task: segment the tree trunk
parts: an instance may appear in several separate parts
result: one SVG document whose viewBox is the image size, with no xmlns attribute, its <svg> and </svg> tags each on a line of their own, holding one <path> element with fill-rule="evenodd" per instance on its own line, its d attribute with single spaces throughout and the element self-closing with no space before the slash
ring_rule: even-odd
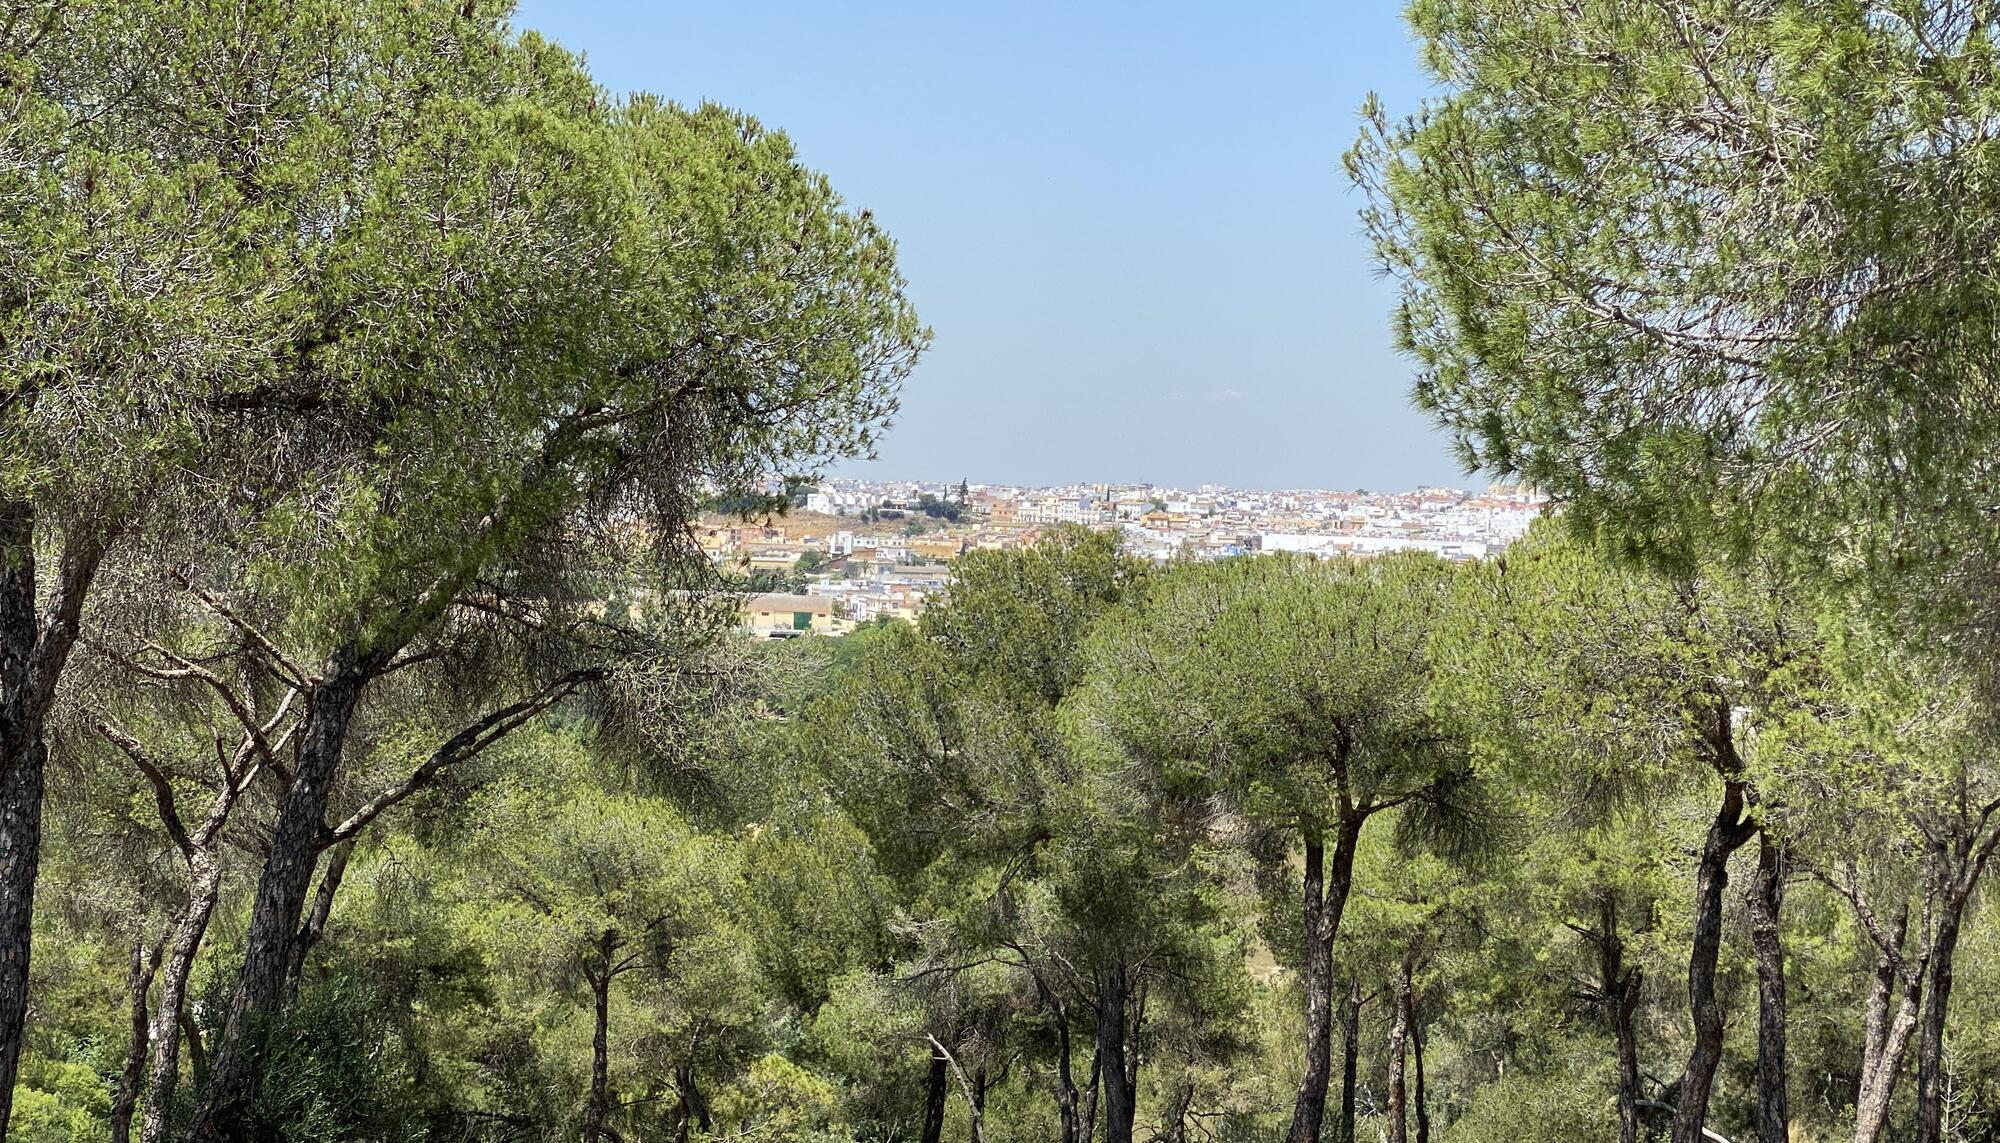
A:
<svg viewBox="0 0 2000 1143">
<path fill-rule="evenodd" d="M 1982 812 L 1969 830 L 1962 831 L 1944 868 L 1950 873 L 1940 896 L 1938 920 L 1925 954 L 1925 1002 L 1919 1039 L 1916 1143 L 1942 1143 L 1944 1136 L 1944 1042 L 1954 975 L 1955 954 L 1966 907 L 1977 890 L 1986 865 L 2000 844 L 2000 829 L 1986 832 L 1991 807 Z"/>
<path fill-rule="evenodd" d="M 977 1086 L 967 1075 L 945 1045 L 933 1036 L 931 1042 L 933 1049 L 957 1079 L 967 1104 L 971 1139 L 971 1143 L 986 1143 L 983 1126 L 984 1090 L 985 1082 L 983 1068 Z"/>
<path fill-rule="evenodd" d="M 927 1084 L 925 1111 L 920 1143 L 941 1143 L 948 1084 L 947 1062 L 942 1052 L 933 1048 Z"/>
<path fill-rule="evenodd" d="M 1907 973 L 1903 955 L 1907 931 L 1907 908 L 1900 908 L 1887 934 L 1893 950 L 1878 949 L 1874 977 L 1865 1010 L 1863 1053 L 1857 1093 L 1854 1143 L 1879 1143 L 1886 1128 L 1894 1089 L 1919 1018 L 1922 994 L 1922 968 Z M 1901 999 L 1892 1018 L 1889 1011 L 1890 999 L 1896 995 L 1900 984 Z"/>
<path fill-rule="evenodd" d="M 46 747 L 37 731 L 28 741 L 10 744 L 11 749 L 0 750 L 0 1138 L 5 1138 L 27 1014 L 34 889 L 38 865 Z"/>
<path fill-rule="evenodd" d="M 32 923 L 33 887 L 38 866 L 43 768 L 46 754 L 35 697 L 34 662 L 40 639 L 34 542 L 35 513 L 32 506 L 19 500 L 0 500 L 0 1138 L 6 1137 L 25 1024 Z"/>
<path fill-rule="evenodd" d="M 699 1085 L 694 1063 L 690 1062 L 687 1066 L 687 1077 L 688 1093 L 692 1099 L 697 1125 L 705 1134 L 713 1134 L 714 1124 L 710 1107 Z"/>
<path fill-rule="evenodd" d="M 1787 1143 L 1789 1136 L 1787 1052 L 1787 1002 L 1784 953 L 1780 921 L 1785 873 L 1783 855 L 1766 831 L 1760 831 L 1757 877 L 1746 896 L 1759 990 L 1757 1082 L 1758 1087 L 1757 1136 L 1761 1143 Z"/>
<path fill-rule="evenodd" d="M 1406 1043 L 1411 1024 L 1411 989 L 1408 960 L 1399 966 L 1393 989 L 1393 1015 L 1387 1048 L 1388 1084 L 1386 1138 L 1389 1143 L 1407 1143 Z"/>
<path fill-rule="evenodd" d="M 1135 988 L 1127 982 L 1132 999 L 1128 1006 L 1130 1024 L 1124 1045 L 1124 1083 L 1127 1099 L 1134 1107 L 1136 1116 L 1136 1101 L 1143 1049 L 1142 1047 L 1146 1021 L 1146 985 L 1143 979 Z"/>
<path fill-rule="evenodd" d="M 1943 1143 L 1943 1053 L 1949 1000 L 1954 980 L 1954 958 L 1966 898 L 1956 892 L 1946 891 L 1928 959 L 1925 1005 L 1922 1013 L 1918 1047 L 1917 1104 L 1914 1143 Z"/>
<path fill-rule="evenodd" d="M 1287 1135 L 1287 1143 L 1318 1143 L 1324 1108 L 1330 1062 L 1331 1008 L 1331 947 L 1320 939 L 1324 929 L 1325 896 L 1323 891 L 1325 848 L 1319 837 L 1309 837 L 1304 844 L 1304 869 L 1302 889 L 1304 943 L 1305 1065 L 1295 1103 L 1295 1113 Z"/>
<path fill-rule="evenodd" d="M 142 940 L 134 943 L 128 975 L 130 1032 L 127 1056 L 120 1077 L 110 1115 L 110 1134 L 112 1143 L 130 1143 L 132 1117 L 136 1109 L 147 1057 L 150 1024 L 148 1016 L 148 993 L 160 963 L 161 949 L 157 944 L 147 947 Z"/>
<path fill-rule="evenodd" d="M 700 1130 L 704 1135 L 713 1134 L 713 1121 L 711 1111 L 704 1094 L 700 1088 L 694 1062 L 688 1059 L 675 1066 L 675 1086 L 680 1105 L 677 1138 L 686 1140 L 691 1127 Z"/>
<path fill-rule="evenodd" d="M 1100 1054 L 1093 1048 L 1091 1072 L 1088 1091 L 1088 1099 L 1084 1109 L 1082 1127 L 1083 1143 L 1093 1143 L 1097 1128 L 1101 1089 L 1102 1061 Z"/>
<path fill-rule="evenodd" d="M 1106 1143 L 1131 1143 L 1135 1113 L 1132 1087 L 1128 1083 L 1125 1046 L 1128 985 L 1125 967 L 1121 961 L 1098 970 L 1097 995 L 1096 1053 L 1101 1065 L 1104 1095 Z"/>
<path fill-rule="evenodd" d="M 38 585 L 35 553 L 36 509 L 24 500 L 0 499 L 0 1139 L 6 1138 L 27 1016 L 34 888 L 38 871 L 46 750 L 44 722 L 80 626 L 82 604 L 104 551 L 102 539 L 71 535 L 65 537 L 54 596 L 45 615 L 38 611 Z"/>
<path fill-rule="evenodd" d="M 1885 1132 L 1895 1086 L 1919 1021 L 1921 1005 L 1921 987 L 1916 985 L 1906 985 L 1897 1013 L 1888 1026 L 1881 1046 L 1872 1067 L 1865 1063 L 1860 1091 L 1857 1099 L 1855 1143 L 1879 1143 Z"/>
<path fill-rule="evenodd" d="M 200 1029 L 195 1022 L 189 1009 L 184 1005 L 180 1014 L 178 1025 L 181 1039 L 186 1049 L 191 1075 L 197 1087 L 203 1082 L 208 1074 L 207 1058 Z"/>
<path fill-rule="evenodd" d="M 609 1109 L 608 1054 L 609 996 L 611 980 L 609 949 L 599 958 L 601 963 L 586 975 L 592 988 L 594 1008 L 591 1079 L 582 1132 L 583 1143 L 596 1143 L 603 1136 Z M 608 933 L 604 943 L 609 943 Z"/>
<path fill-rule="evenodd" d="M 1184 1080 L 1177 1085 L 1163 1116 L 1163 1130 L 1160 1137 L 1161 1143 L 1188 1143 L 1187 1119 L 1194 1098 L 1194 1084 L 1192 1080 Z"/>
<path fill-rule="evenodd" d="M 328 852 L 326 866 L 314 896 L 313 905 L 293 944 L 287 967 L 285 994 L 288 1002 L 296 996 L 307 958 L 323 934 L 352 854 L 353 841 L 346 841 L 333 846 Z"/>
<path fill-rule="evenodd" d="M 1694 1028 L 1694 1044 L 1678 1086 L 1678 1102 L 1671 1129 L 1671 1143 L 1701 1143 L 1714 1078 L 1722 1053 L 1725 1015 L 1716 994 L 1716 975 L 1722 936 L 1723 903 L 1727 886 L 1729 857 L 1752 836 L 1754 826 L 1743 822 L 1744 786 L 1739 780 L 1725 780 L 1723 801 L 1706 837 L 1697 872 L 1694 938 L 1689 962 L 1688 983 L 1690 1011 Z"/>
<path fill-rule="evenodd" d="M 192 967 L 219 896 L 222 871 L 213 851 L 198 849 L 190 857 L 190 884 L 167 956 L 159 1000 L 152 1019 L 148 1080 L 141 1126 L 141 1143 L 163 1143 L 170 1127 L 179 1074 L 181 1030 L 184 1018 L 186 990 Z"/>
<path fill-rule="evenodd" d="M 1427 1108 L 1423 1026 L 1416 1011 L 1415 999 L 1411 1000 L 1410 1037 L 1411 1052 L 1414 1069 L 1414 1086 L 1411 1096 L 1414 1115 L 1416 1143 L 1430 1143 L 1430 1123 Z"/>
<path fill-rule="evenodd" d="M 1355 1143 L 1355 1132 L 1359 1047 L 1360 1014 L 1364 1001 L 1359 978 L 1351 979 L 1346 1001 L 1343 1025 L 1343 1075 L 1339 1143 Z"/>
<path fill-rule="evenodd" d="M 329 791 L 339 766 L 348 728 L 365 686 L 381 661 L 380 654 L 362 656 L 349 647 L 334 653 L 327 678 L 314 689 L 293 779 L 285 797 L 259 881 L 241 970 L 219 1045 L 186 1138 L 192 1143 L 243 1143 L 243 1112 L 255 1095 L 268 1025 L 280 1012 L 304 904 L 328 830 L 324 815 Z"/>
<path fill-rule="evenodd" d="M 1072 1075 L 1072 1046 L 1067 1011 L 1058 1008 L 1056 1012 L 1057 1056 L 1057 1098 L 1060 1126 L 1060 1143 L 1081 1143 L 1081 1130 L 1079 1122 L 1079 1094 Z"/>
<path fill-rule="evenodd" d="M 1310 834 L 1305 840 L 1305 866 L 1302 889 L 1305 942 L 1304 972 L 1305 1002 L 1305 1066 L 1285 1143 L 1320 1143 L 1330 1072 L 1332 997 L 1332 951 L 1352 879 L 1353 862 L 1363 818 L 1353 814 L 1342 821 L 1335 840 L 1331 870 L 1326 869 L 1324 841 Z"/>
<path fill-rule="evenodd" d="M 1633 1019 L 1638 1000 L 1640 974 L 1636 968 L 1625 973 L 1612 1013 L 1618 1055 L 1619 1079 L 1620 1143 L 1638 1143 L 1640 1131 L 1638 1102 L 1641 1090 L 1637 1045 Z"/>
<path fill-rule="evenodd" d="M 1633 1023 L 1641 982 L 1640 970 L 1625 968 L 1617 896 L 1607 889 L 1600 894 L 1597 939 L 1599 954 L 1599 988 L 1617 1049 L 1619 1084 L 1620 1143 L 1638 1143 L 1640 1128 L 1639 1118 L 1640 1076 L 1635 1032 Z"/>
</svg>

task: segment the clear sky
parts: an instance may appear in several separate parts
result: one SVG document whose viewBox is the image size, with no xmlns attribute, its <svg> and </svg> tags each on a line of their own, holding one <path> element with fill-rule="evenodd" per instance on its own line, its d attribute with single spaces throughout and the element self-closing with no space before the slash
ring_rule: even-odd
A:
<svg viewBox="0 0 2000 1143">
<path fill-rule="evenodd" d="M 1339 156 L 1355 135 L 1363 94 L 1378 90 L 1395 113 L 1412 109 L 1426 90 L 1396 0 L 1200 3 L 747 0 L 678 4 L 637 0 L 523 0 L 517 20 L 584 54 L 606 87 L 735 106 L 790 134 L 803 157 L 895 235 L 914 301 L 937 339 L 905 389 L 902 414 L 874 462 L 846 465 L 845 475 L 1036 484 L 1096 480 L 1261 487 L 1402 488 L 1424 483 L 1466 483 L 1440 437 L 1408 402 L 1410 367 L 1392 352 L 1386 323 L 1394 289 L 1373 275 Z"/>
</svg>

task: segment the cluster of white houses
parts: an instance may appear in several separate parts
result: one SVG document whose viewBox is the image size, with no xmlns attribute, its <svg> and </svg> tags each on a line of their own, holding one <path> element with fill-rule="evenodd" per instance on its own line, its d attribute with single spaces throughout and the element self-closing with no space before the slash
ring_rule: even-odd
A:
<svg viewBox="0 0 2000 1143">
<path fill-rule="evenodd" d="M 1365 556 L 1400 550 L 1422 550 L 1453 560 L 1483 559 L 1522 535 L 1543 507 L 1543 498 L 1517 487 L 1496 484 L 1479 493 L 1433 487 L 1403 493 L 1235 490 L 1211 485 L 1189 490 L 1139 485 L 1092 484 L 1053 488 L 834 479 L 808 493 L 801 513 L 756 523 L 716 520 L 702 530 L 701 542 L 718 565 L 784 582 L 792 591 L 750 594 L 741 606 L 741 627 L 762 637 L 793 637 L 810 632 L 836 636 L 881 616 L 915 619 L 948 582 L 951 562 L 968 549 L 1020 547 L 1037 542 L 1052 526 L 1075 525 L 1121 532 L 1127 550 L 1155 559 L 1228 557 L 1274 552 Z"/>
</svg>

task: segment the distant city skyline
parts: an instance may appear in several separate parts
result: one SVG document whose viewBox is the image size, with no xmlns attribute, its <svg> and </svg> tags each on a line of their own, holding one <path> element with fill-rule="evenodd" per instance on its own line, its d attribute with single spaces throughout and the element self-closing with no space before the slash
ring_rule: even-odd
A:
<svg viewBox="0 0 2000 1143">
<path fill-rule="evenodd" d="M 1428 90 L 1395 0 L 1342 4 L 1260 1 L 1227 7 L 1190 3 L 944 5 L 904 2 L 661 5 L 630 0 L 526 0 L 516 20 L 586 54 L 596 77 L 615 93 L 642 88 L 685 103 L 714 99 L 784 131 L 855 207 L 868 207 L 896 238 L 915 304 L 938 338 L 906 389 L 903 414 L 881 445 L 881 461 L 844 464 L 840 472 L 863 475 L 987 468 L 1046 485 L 1098 472 L 1144 472 L 1163 482 L 1217 481 L 1268 487 L 1409 486 L 1465 480 L 1444 441 L 1408 402 L 1411 367 L 1391 351 L 1392 283 L 1375 278 L 1339 157 L 1357 132 L 1359 103 L 1372 88 L 1394 113 L 1412 110 Z"/>
<path fill-rule="evenodd" d="M 898 474 L 874 471 L 843 471 L 824 474 L 824 480 L 881 484 L 903 484 L 955 486 L 964 481 L 974 488 L 1005 488 L 1033 490 L 1103 485 L 1122 488 L 1141 487 L 1187 491 L 1212 488 L 1224 491 L 1269 493 L 1316 492 L 1392 495 L 1425 489 L 1480 490 L 1497 482 L 1484 474 L 1404 485 L 1262 485 L 1226 482 L 1212 479 L 1181 482 L 1141 478 L 1115 479 L 1092 477 L 1053 481 L 1008 480 L 965 474 L 950 477 Z"/>
</svg>

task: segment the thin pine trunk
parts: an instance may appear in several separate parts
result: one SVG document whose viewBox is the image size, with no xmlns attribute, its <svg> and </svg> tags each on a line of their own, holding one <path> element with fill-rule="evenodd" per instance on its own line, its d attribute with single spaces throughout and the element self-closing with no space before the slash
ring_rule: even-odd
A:
<svg viewBox="0 0 2000 1143">
<path fill-rule="evenodd" d="M 28 1008 L 29 966 L 32 944 L 34 887 L 38 871 L 46 748 L 37 731 L 28 741 L 9 743 L 0 750 L 0 1139 L 6 1136 Z"/>
<path fill-rule="evenodd" d="M 1096 1134 L 1102 1081 L 1102 1060 L 1100 1055 L 1093 1049 L 1087 1104 L 1084 1109 L 1082 1129 L 1083 1143 L 1092 1143 Z"/>
<path fill-rule="evenodd" d="M 1633 1022 L 1641 981 L 1639 969 L 1625 967 L 1616 893 L 1607 890 L 1600 895 L 1597 939 L 1600 971 L 1599 989 L 1617 1048 L 1619 1084 L 1620 1143 L 1639 1143 L 1639 1117 L 1640 1079 L 1636 1038 Z"/>
<path fill-rule="evenodd" d="M 700 1087 L 694 1061 L 686 1060 L 677 1065 L 675 1071 L 675 1087 L 680 1106 L 677 1128 L 677 1138 L 686 1139 L 691 1127 L 700 1130 L 704 1135 L 713 1133 L 712 1114 L 705 1095 Z"/>
<path fill-rule="evenodd" d="M 1305 940 L 1305 1066 L 1285 1143 L 1320 1143 L 1330 1077 L 1332 1014 L 1332 952 L 1352 880 L 1352 868 L 1363 818 L 1353 814 L 1343 820 L 1336 835 L 1330 869 L 1323 839 L 1309 835 L 1306 839 L 1302 897 Z"/>
<path fill-rule="evenodd" d="M 1408 1135 L 1407 1114 L 1406 1049 L 1411 1020 L 1411 990 L 1408 961 L 1404 961 L 1398 968 L 1398 974 L 1393 986 L 1393 1015 L 1387 1048 L 1388 1084 L 1386 1137 L 1389 1143 L 1407 1143 Z"/>
<path fill-rule="evenodd" d="M 141 1123 L 141 1143 L 164 1143 L 170 1126 L 179 1077 L 180 1051 L 187 987 L 193 964 L 220 893 L 221 870 L 213 852 L 198 849 L 190 856 L 190 881 L 187 896 L 175 928 L 162 979 L 158 1004 L 153 1015 L 147 1089 Z"/>
<path fill-rule="evenodd" d="M 295 997 L 304 975 L 304 968 L 308 957 L 323 935 L 352 854 L 353 841 L 346 841 L 332 847 L 328 852 L 326 866 L 314 895 L 313 905 L 293 944 L 287 968 L 286 993 L 288 999 Z"/>
<path fill-rule="evenodd" d="M 1057 1055 L 1056 1066 L 1057 1074 L 1056 1093 L 1060 1126 L 1060 1143 L 1081 1143 L 1081 1130 L 1079 1120 L 1079 1095 L 1072 1073 L 1072 1046 L 1067 1011 L 1059 1007 L 1056 1011 Z"/>
<path fill-rule="evenodd" d="M 1875 971 L 1865 1009 L 1863 1053 L 1857 1093 L 1854 1143 L 1879 1143 L 1886 1129 L 1894 1088 L 1919 1021 L 1921 1007 L 1923 971 L 1918 965 L 1913 972 L 1903 959 L 1907 932 L 1907 907 L 1899 908 L 1887 935 L 1888 948 L 1878 948 Z M 1901 993 L 1892 1017 L 1888 1005 Z"/>
<path fill-rule="evenodd" d="M 921 1133 L 921 1143 L 939 1143 L 942 1137 L 948 1081 L 947 1062 L 941 1051 L 933 1049 L 927 1082 L 925 1112 Z"/>
<path fill-rule="evenodd" d="M 1102 1064 L 1106 1143 L 1132 1143 L 1135 1114 L 1134 1096 L 1126 1066 L 1126 1018 L 1129 989 L 1125 966 L 1119 962 L 1114 962 L 1097 973 L 1097 998 L 1096 1053 Z"/>
<path fill-rule="evenodd" d="M 1917 1114 L 1914 1137 L 1915 1143 L 1942 1143 L 1944 1126 L 1943 1055 L 1949 1001 L 1954 982 L 1954 961 L 1965 901 L 1953 895 L 1943 903 L 1928 961 L 1925 1004 L 1920 1020 L 1917 1065 Z"/>
<path fill-rule="evenodd" d="M 45 721 L 80 627 L 82 605 L 105 550 L 104 537 L 65 535 L 53 594 L 46 611 L 42 611 L 35 550 L 37 511 L 24 500 L 0 499 L 0 1139 L 7 1136 L 28 1011 L 34 894 L 39 865 L 47 745 L 44 736 Z M 15 395 L 22 409 L 34 403 L 32 388 Z"/>
<path fill-rule="evenodd" d="M 1354 977 L 1350 982 L 1345 1004 L 1343 1024 L 1343 1073 L 1339 1143 L 1355 1143 L 1359 1047 L 1360 1015 L 1364 1000 L 1359 979 Z"/>
<path fill-rule="evenodd" d="M 137 1106 L 147 1058 L 150 1023 L 148 1012 L 148 995 L 161 960 L 161 948 L 157 943 L 149 946 L 143 941 L 135 941 L 128 973 L 129 1037 L 127 1055 L 120 1077 L 110 1115 L 110 1134 L 112 1143 L 130 1143 L 132 1120 Z"/>
<path fill-rule="evenodd" d="M 1412 1107 L 1414 1114 L 1416 1143 L 1430 1143 L 1430 1124 L 1427 1102 L 1424 1050 L 1424 1033 L 1421 1021 L 1418 1017 L 1413 998 L 1410 1027 L 1410 1041 L 1414 1074 L 1414 1085 L 1412 1093 Z"/>
<path fill-rule="evenodd" d="M 612 938 L 608 933 L 603 940 L 604 948 L 598 964 L 586 974 L 592 988 L 594 1020 L 593 1025 L 591 1078 L 582 1133 L 583 1143 L 595 1143 L 604 1136 L 610 1101 L 608 1081 L 609 1048 L 608 1044 L 609 994 L 612 976 L 609 945 Z"/>
<path fill-rule="evenodd" d="M 1787 1046 L 1787 999 L 1781 917 L 1784 875 L 1783 854 L 1767 832 L 1760 832 L 1757 878 L 1746 895 L 1759 992 L 1757 1077 L 1758 1095 L 1758 1138 L 1761 1143 L 1785 1143 L 1789 1136 Z"/>
<path fill-rule="evenodd" d="M 1694 938 L 1689 960 L 1688 981 L 1689 1001 L 1694 1030 L 1694 1044 L 1679 1083 L 1678 1101 L 1671 1132 L 1672 1143 L 1704 1143 L 1703 1131 L 1715 1074 L 1723 1052 L 1724 1012 L 1716 991 L 1717 968 L 1722 938 L 1723 903 L 1728 881 L 1727 867 L 1730 856 L 1753 835 L 1754 827 L 1744 821 L 1744 783 L 1726 779 L 1722 803 L 1707 833 L 1697 871 Z"/>
</svg>

